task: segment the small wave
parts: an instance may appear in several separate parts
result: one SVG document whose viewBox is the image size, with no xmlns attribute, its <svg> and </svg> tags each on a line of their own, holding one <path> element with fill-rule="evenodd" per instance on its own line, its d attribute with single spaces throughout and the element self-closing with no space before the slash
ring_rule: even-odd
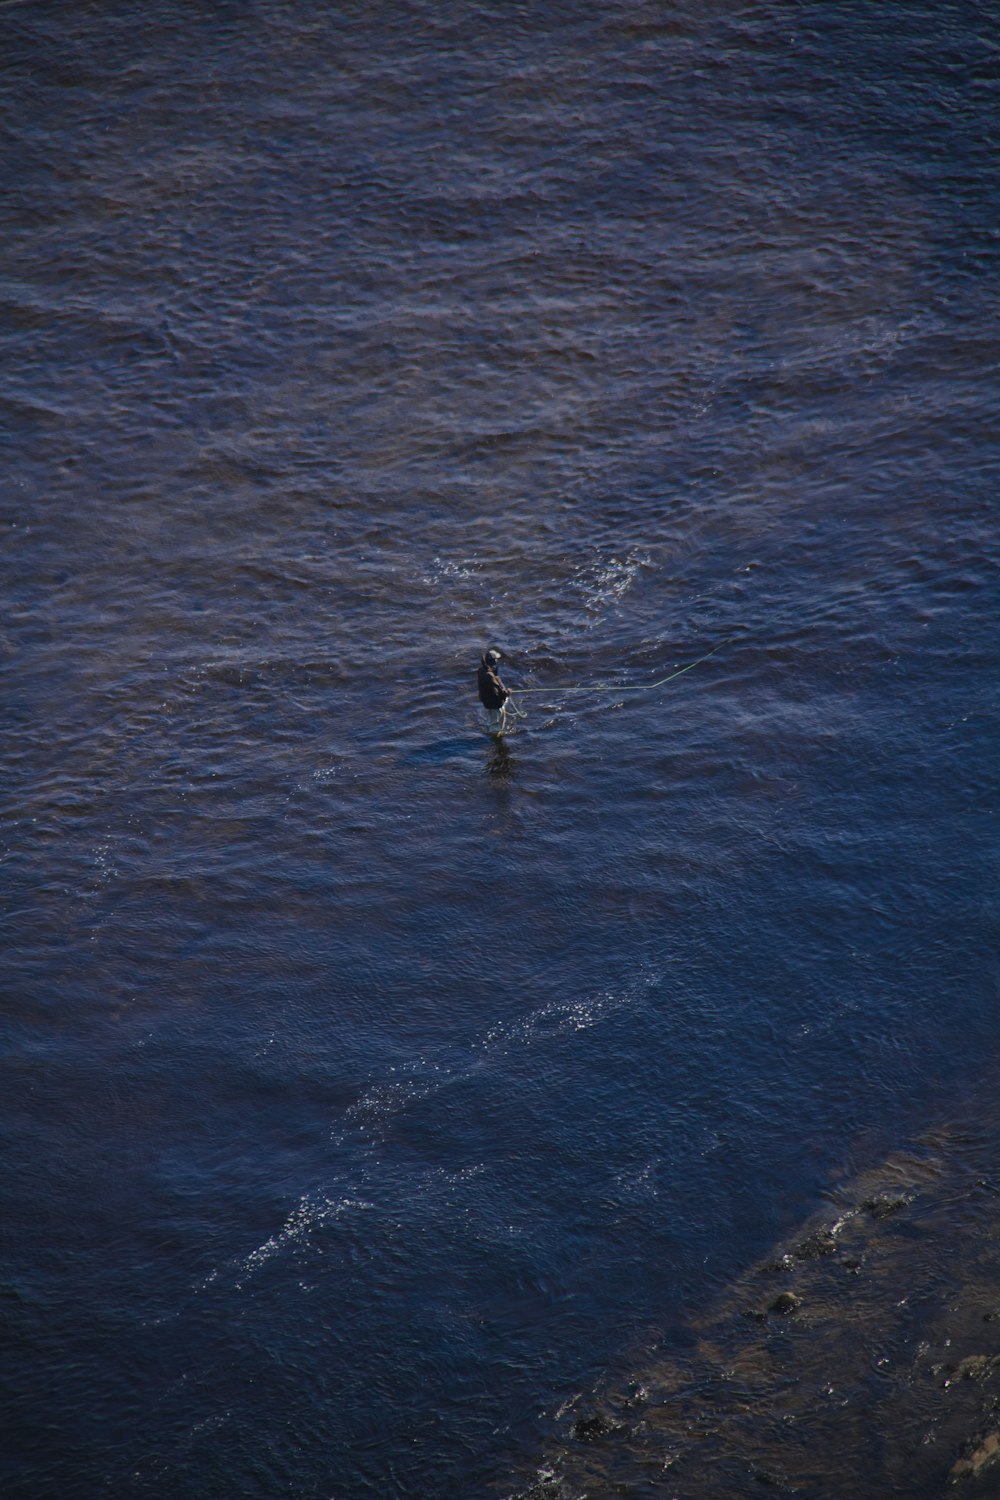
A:
<svg viewBox="0 0 1000 1500">
<path fill-rule="evenodd" d="M 465 581 L 478 579 L 483 564 L 473 560 L 450 561 L 436 555 L 420 578 L 425 584 L 433 586 L 439 585 L 443 581 Z"/>
<path fill-rule="evenodd" d="M 373 1146 L 384 1140 L 389 1128 L 410 1106 L 472 1076 L 483 1067 L 484 1061 L 596 1027 L 613 1014 L 638 1005 L 658 978 L 655 972 L 646 972 L 620 989 L 607 989 L 591 997 L 551 1002 L 513 1022 L 494 1025 L 472 1042 L 464 1058 L 448 1063 L 421 1057 L 372 1084 L 345 1110 L 340 1126 L 331 1132 L 332 1144 L 341 1147 L 350 1141 Z M 238 1288 L 270 1261 L 294 1247 L 307 1244 L 316 1231 L 352 1213 L 374 1208 L 369 1200 L 350 1194 L 337 1198 L 317 1191 L 302 1196 L 279 1230 L 234 1265 Z M 201 1285 L 205 1287 L 219 1277 L 215 1271 Z M 475 1175 L 479 1167 L 458 1177 Z"/>
<path fill-rule="evenodd" d="M 616 556 L 578 568 L 574 576 L 574 583 L 582 595 L 584 608 L 596 617 L 587 628 L 592 628 L 607 611 L 624 599 L 642 568 L 650 566 L 652 559 L 648 553 L 633 550 L 622 556 Z"/>
<path fill-rule="evenodd" d="M 498 1025 L 486 1033 L 480 1045 L 483 1050 L 505 1050 L 518 1044 L 529 1046 L 554 1036 L 587 1030 L 600 1023 L 605 1017 L 629 1004 L 632 998 L 630 994 L 620 994 L 610 991 L 594 997 L 569 1001 L 556 1001 L 510 1025 Z"/>
<path fill-rule="evenodd" d="M 374 1085 L 365 1091 L 345 1112 L 345 1117 L 354 1124 L 368 1130 L 376 1130 L 385 1125 L 410 1103 L 426 1097 L 456 1074 L 445 1074 L 444 1078 L 423 1077 L 418 1074 L 412 1074 L 404 1078 Z"/>
<path fill-rule="evenodd" d="M 644 968 L 632 981 L 619 988 L 603 990 L 592 996 L 551 1002 L 513 1023 L 496 1025 L 487 1032 L 479 1045 L 481 1050 L 505 1050 L 518 1045 L 530 1046 L 550 1037 L 587 1030 L 599 1024 L 613 1014 L 629 1009 L 642 1001 L 659 977 L 656 972 Z"/>
<path fill-rule="evenodd" d="M 337 777 L 342 768 L 334 765 L 315 768 L 312 772 L 311 775 L 313 781 L 323 784 L 333 780 Z"/>
<path fill-rule="evenodd" d="M 661 1165 L 660 1158 L 654 1158 L 641 1167 L 615 1174 L 614 1181 L 618 1196 L 622 1202 L 644 1202 L 659 1196 L 659 1185 L 658 1176 Z"/>
<path fill-rule="evenodd" d="M 292 1246 L 305 1243 L 316 1230 L 340 1219 L 351 1212 L 371 1209 L 373 1205 L 365 1200 L 349 1196 L 335 1199 L 322 1195 L 305 1195 L 288 1216 L 281 1230 L 261 1244 L 238 1264 L 237 1286 L 242 1286 L 246 1278 L 260 1270 L 266 1263 Z"/>
<path fill-rule="evenodd" d="M 425 1099 L 479 1071 L 490 1058 L 499 1058 L 521 1049 L 526 1050 L 552 1040 L 591 1029 L 618 1012 L 632 1008 L 644 998 L 659 976 L 645 972 L 620 989 L 607 989 L 592 996 L 552 1001 L 512 1022 L 499 1022 L 470 1043 L 466 1056 L 453 1064 L 422 1058 L 408 1065 L 405 1071 L 390 1070 L 390 1076 L 366 1089 L 344 1113 L 344 1123 L 355 1132 L 382 1140 L 388 1128 L 411 1104 Z M 334 1143 L 343 1144 L 348 1132 L 342 1129 L 333 1132 Z"/>
</svg>

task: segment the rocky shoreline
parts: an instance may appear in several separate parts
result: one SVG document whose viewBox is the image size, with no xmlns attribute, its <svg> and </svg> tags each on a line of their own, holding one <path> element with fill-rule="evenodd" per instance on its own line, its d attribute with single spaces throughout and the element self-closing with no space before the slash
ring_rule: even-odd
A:
<svg viewBox="0 0 1000 1500">
<path fill-rule="evenodd" d="M 679 1353 L 659 1350 L 634 1362 L 629 1379 L 574 1398 L 557 1416 L 553 1438 L 534 1476 L 511 1500 L 611 1500 L 742 1500 L 765 1493 L 808 1500 L 952 1497 L 971 1500 L 1000 1496 L 1000 1163 L 995 1132 L 978 1128 L 941 1132 L 831 1191 L 828 1205 L 733 1284 L 693 1334 L 693 1348 Z"/>
</svg>

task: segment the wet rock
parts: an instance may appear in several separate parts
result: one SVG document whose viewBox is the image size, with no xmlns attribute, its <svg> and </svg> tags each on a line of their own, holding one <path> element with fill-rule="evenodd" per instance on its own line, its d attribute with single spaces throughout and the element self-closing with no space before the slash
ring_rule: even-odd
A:
<svg viewBox="0 0 1000 1500">
<path fill-rule="evenodd" d="M 875 1220 L 882 1220 L 897 1213 L 907 1205 L 905 1197 L 880 1193 L 863 1200 L 861 1205 Z"/>
<path fill-rule="evenodd" d="M 754 1470 L 753 1477 L 756 1482 L 762 1486 L 770 1488 L 785 1488 L 785 1482 L 781 1477 L 765 1469 Z"/>
<path fill-rule="evenodd" d="M 1000 1432 L 992 1431 L 983 1441 L 970 1457 L 960 1460 L 954 1464 L 949 1477 L 953 1483 L 968 1479 L 975 1479 L 1000 1456 Z"/>
<path fill-rule="evenodd" d="M 641 1382 L 631 1381 L 622 1396 L 622 1405 L 625 1410 L 634 1410 L 642 1408 L 649 1401 L 649 1391 Z"/>
<path fill-rule="evenodd" d="M 964 1358 L 955 1370 L 955 1379 L 974 1380 L 986 1379 L 1000 1364 L 1000 1357 L 993 1357 L 982 1355 L 977 1355 Z"/>
<path fill-rule="evenodd" d="M 896 1161 L 836 1190 L 843 1212 L 836 1222 L 827 1206 L 737 1278 L 678 1353 L 671 1335 L 631 1377 L 650 1394 L 635 1411 L 627 1385 L 590 1392 L 560 1424 L 558 1473 L 567 1488 L 550 1500 L 610 1500 L 633 1481 L 639 1495 L 698 1500 L 822 1494 L 823 1500 L 885 1500 L 891 1494 L 956 1500 L 1000 1500 L 1000 1295 L 998 1288 L 1000 1199 L 971 1198 L 962 1142 L 955 1161 L 934 1154 L 921 1178 L 921 1161 Z"/>
<path fill-rule="evenodd" d="M 945 1389 L 961 1380 L 983 1380 L 990 1376 L 1000 1365 L 1000 1356 L 975 1355 L 966 1357 L 957 1364 L 946 1362 L 932 1367 L 932 1373 L 944 1377 L 943 1384 Z"/>
<path fill-rule="evenodd" d="M 800 1261 L 811 1261 L 833 1254 L 838 1246 L 834 1233 L 828 1229 L 820 1229 L 808 1236 L 796 1246 L 793 1253 L 795 1258 Z"/>
<path fill-rule="evenodd" d="M 580 1418 L 573 1427 L 574 1436 L 580 1441 L 587 1442 L 596 1442 L 606 1438 L 622 1430 L 621 1424 L 617 1424 L 602 1414 L 598 1413 L 588 1418 Z"/>
<path fill-rule="evenodd" d="M 572 1500 L 571 1493 L 563 1483 L 556 1476 L 542 1476 L 537 1483 L 513 1496 L 511 1500 Z"/>
</svg>

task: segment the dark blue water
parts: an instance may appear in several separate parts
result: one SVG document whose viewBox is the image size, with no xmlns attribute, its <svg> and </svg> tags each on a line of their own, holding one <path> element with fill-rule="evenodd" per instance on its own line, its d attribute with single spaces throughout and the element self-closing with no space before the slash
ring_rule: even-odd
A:
<svg viewBox="0 0 1000 1500">
<path fill-rule="evenodd" d="M 689 1319 L 818 1201 L 833 1173 L 863 1166 L 939 1117 L 997 1067 L 997 207 L 995 12 L 977 3 L 452 4 L 52 3 L 0 7 L 2 166 L 4 845 L 4 1494 L 22 1500 L 208 1496 L 468 1500 L 510 1493 L 563 1399 L 649 1341 L 683 1347 Z M 502 744 L 486 737 L 473 674 L 485 643 L 497 642 L 528 719 Z M 725 642 L 713 657 L 658 691 L 579 695 L 567 685 L 651 683 Z"/>
</svg>

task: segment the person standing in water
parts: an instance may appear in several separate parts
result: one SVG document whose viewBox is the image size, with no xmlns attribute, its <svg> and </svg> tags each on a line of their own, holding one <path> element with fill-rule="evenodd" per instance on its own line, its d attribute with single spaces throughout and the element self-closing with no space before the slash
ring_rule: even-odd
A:
<svg viewBox="0 0 1000 1500">
<path fill-rule="evenodd" d="M 510 695 L 499 676 L 497 668 L 503 654 L 496 648 L 488 648 L 483 654 L 477 673 L 478 691 L 480 700 L 490 716 L 490 728 L 502 733 L 506 727 L 507 701 Z"/>
</svg>

